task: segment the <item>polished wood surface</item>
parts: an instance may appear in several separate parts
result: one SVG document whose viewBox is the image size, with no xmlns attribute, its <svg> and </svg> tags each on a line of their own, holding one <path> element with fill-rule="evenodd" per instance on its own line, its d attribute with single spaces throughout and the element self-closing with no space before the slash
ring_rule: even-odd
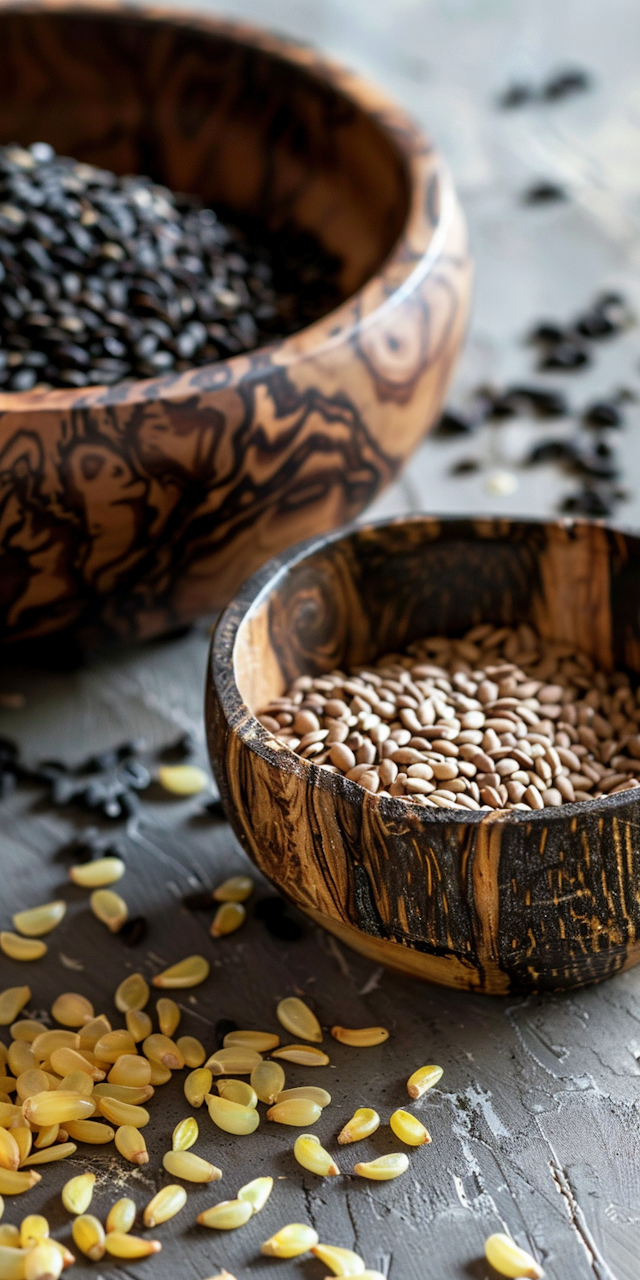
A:
<svg viewBox="0 0 640 1280">
<path fill-rule="evenodd" d="M 282 548 L 354 517 L 395 474 L 438 415 L 466 322 L 470 272 L 463 222 L 447 170 L 420 131 L 378 92 L 304 48 L 246 28 L 186 13 L 50 5 L 0 6 L 0 142 L 46 140 L 62 152 L 122 172 L 143 171 L 170 186 L 264 219 L 271 229 L 293 224 L 311 231 L 342 260 L 343 305 L 295 336 L 222 363 L 155 379 L 80 390 L 0 394 L 0 637 L 15 641 L 74 627 L 86 644 L 104 635 L 134 639 L 175 627 L 224 604 L 247 575 Z"/>
<path fill-rule="evenodd" d="M 279 745 L 252 714 L 301 674 L 315 674 L 371 662 L 428 634 L 456 635 L 481 622 L 512 625 L 529 620 L 545 638 L 576 643 L 602 667 L 640 672 L 640 538 L 589 522 L 417 518 L 364 527 L 283 555 L 248 583 L 220 618 L 212 648 L 207 711 L 210 753 L 230 821 L 248 854 L 291 900 L 346 943 L 393 968 L 452 986 L 493 993 L 568 988 L 603 978 L 640 961 L 640 850 L 637 839 L 640 802 L 633 792 L 535 812 L 503 811 L 450 814 L 371 794 L 342 776 L 330 774 Z"/>
</svg>

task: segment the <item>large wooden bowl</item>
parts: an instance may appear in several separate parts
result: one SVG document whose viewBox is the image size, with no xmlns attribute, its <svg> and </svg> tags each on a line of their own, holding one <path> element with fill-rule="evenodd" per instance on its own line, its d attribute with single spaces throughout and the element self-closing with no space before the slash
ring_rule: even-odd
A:
<svg viewBox="0 0 640 1280">
<path fill-rule="evenodd" d="M 207 697 L 209 748 L 226 811 L 243 846 L 262 871 L 309 916 L 373 960 L 447 985 L 491 993 L 566 988 L 599 980 L 640 960 L 640 790 L 541 811 L 437 811 L 374 795 L 279 746 L 252 714 L 297 677 L 365 663 L 429 634 L 457 635 L 481 621 L 509 625 L 529 620 L 545 638 L 576 643 L 602 667 L 640 672 L 640 538 L 589 522 L 419 518 L 365 527 L 296 549 L 269 564 L 246 585 L 220 618 L 213 642 Z"/>
<path fill-rule="evenodd" d="M 342 306 L 285 341 L 188 373 L 83 390 L 0 394 L 0 639 L 19 640 L 73 627 L 87 640 L 106 634 L 135 638 L 178 626 L 225 603 L 248 574 L 287 545 L 350 520 L 391 479 L 438 415 L 466 322 L 470 271 L 463 222 L 447 170 L 428 142 L 404 114 L 368 86 L 305 49 L 257 31 L 182 11 L 138 11 L 105 4 L 84 8 L 48 0 L 23 7 L 0 5 L 0 142 L 46 140 L 60 152 L 122 172 L 145 172 L 171 187 L 262 219 L 274 231 L 294 224 L 313 233 L 342 260 Z"/>
</svg>

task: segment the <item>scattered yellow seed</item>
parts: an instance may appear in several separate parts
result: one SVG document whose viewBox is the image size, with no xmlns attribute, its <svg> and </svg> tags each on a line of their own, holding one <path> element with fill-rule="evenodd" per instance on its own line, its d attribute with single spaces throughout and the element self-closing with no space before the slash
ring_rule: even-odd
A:
<svg viewBox="0 0 640 1280">
<path fill-rule="evenodd" d="M 230 1101 L 253 1108 L 257 1107 L 258 1097 L 251 1085 L 244 1081 L 233 1079 L 216 1079 L 216 1086 L 220 1096 Z"/>
<path fill-rule="evenodd" d="M 2 1128 L 0 1131 L 0 1168 L 12 1170 L 17 1170 L 21 1162 L 20 1150 L 13 1134 L 10 1130 Z"/>
<path fill-rule="evenodd" d="M 0 1248 L 11 1248 L 16 1249 L 20 1247 L 20 1233 L 18 1227 L 8 1223 L 0 1225 Z"/>
<path fill-rule="evenodd" d="M 264 1206 L 270 1195 L 273 1187 L 273 1178 L 269 1176 L 259 1177 L 244 1185 L 238 1192 L 238 1199 L 249 1203 L 252 1207 L 253 1214 L 260 1212 Z"/>
<path fill-rule="evenodd" d="M 162 1247 L 160 1242 L 141 1238 L 133 1236 L 128 1233 L 110 1232 L 105 1236 L 105 1246 L 107 1253 L 118 1258 L 135 1259 L 142 1258 L 160 1252 Z"/>
<path fill-rule="evenodd" d="M 4 1128 L 8 1128 L 17 1120 L 23 1120 L 21 1107 L 16 1106 L 8 1102 L 3 1102 L 0 1102 L 0 1127 Z"/>
<path fill-rule="evenodd" d="M 371 1047 L 381 1044 L 389 1038 L 389 1033 L 384 1027 L 373 1027 L 357 1029 L 350 1029 L 335 1025 L 331 1030 L 332 1037 L 342 1043 L 354 1047 Z"/>
<path fill-rule="evenodd" d="M 116 933 L 121 929 L 128 917 L 128 909 L 127 905 L 120 895 L 109 889 L 97 889 L 91 894 L 90 905 L 93 913 L 111 932 Z"/>
<path fill-rule="evenodd" d="M 131 1198 L 125 1197 L 117 1200 L 108 1213 L 105 1226 L 107 1233 L 115 1232 L 128 1233 L 134 1224 L 137 1212 L 135 1203 Z"/>
<path fill-rule="evenodd" d="M 185 1205 L 187 1198 L 187 1193 L 184 1188 L 176 1184 L 170 1184 L 161 1189 L 146 1206 L 143 1216 L 144 1226 L 152 1228 L 165 1222 L 177 1215 Z"/>
<path fill-rule="evenodd" d="M 21 937 L 17 934 L 9 931 L 1 931 L 0 936 L 0 947 L 3 953 L 12 959 L 19 961 L 34 961 L 43 957 L 48 952 L 47 944 L 40 940 Z"/>
<path fill-rule="evenodd" d="M 198 1215 L 197 1220 L 198 1224 L 210 1228 L 225 1230 L 235 1229 L 243 1225 L 252 1217 L 253 1211 L 251 1204 L 247 1200 L 236 1199 L 223 1201 L 215 1205 Z"/>
<path fill-rule="evenodd" d="M 37 1135 L 33 1144 L 36 1149 L 44 1149 L 52 1145 L 59 1139 L 60 1129 L 60 1125 L 56 1124 L 37 1131 Z M 65 1132 L 68 1137 L 68 1132 L 65 1128 Z"/>
<path fill-rule="evenodd" d="M 296 1063 L 300 1065 L 317 1067 L 329 1065 L 330 1059 L 327 1054 L 309 1045 L 293 1044 L 284 1046 L 273 1051 L 272 1057 Z"/>
<path fill-rule="evenodd" d="M 296 1127 L 304 1127 L 314 1123 L 321 1117 L 322 1109 L 318 1104 L 308 1099 L 294 1099 L 277 1103 L 267 1111 L 267 1120 Z"/>
<path fill-rule="evenodd" d="M 164 765 L 158 771 L 158 780 L 161 786 L 167 791 L 178 796 L 185 797 L 197 794 L 207 787 L 209 782 L 207 774 L 197 766 L 189 765 Z"/>
<path fill-rule="evenodd" d="M 305 1224 L 289 1224 L 281 1229 L 261 1246 L 261 1254 L 283 1258 L 292 1258 L 307 1252 L 319 1243 L 319 1238 L 315 1229 Z"/>
<path fill-rule="evenodd" d="M 95 1105 L 92 1100 L 77 1093 L 58 1090 L 41 1092 L 27 1098 L 23 1105 L 23 1115 L 28 1122 L 37 1126 L 48 1126 L 55 1123 L 62 1124 L 71 1121 L 87 1118 L 94 1114 Z"/>
<path fill-rule="evenodd" d="M 225 1035 L 223 1043 L 224 1048 L 247 1048 L 259 1053 L 266 1053 L 278 1047 L 280 1043 L 280 1037 L 275 1034 L 266 1032 L 243 1030 L 236 1030 Z"/>
<path fill-rule="evenodd" d="M 108 1074 L 108 1082 L 132 1088 L 146 1087 L 150 1083 L 151 1071 L 151 1064 L 147 1058 L 132 1054 L 123 1054 L 118 1057 Z"/>
<path fill-rule="evenodd" d="M 92 1050 L 97 1042 L 105 1035 L 111 1032 L 112 1028 L 110 1022 L 104 1015 L 100 1015 L 98 1018 L 94 1018 L 91 1022 L 84 1025 L 79 1032 L 81 1050 Z"/>
<path fill-rule="evenodd" d="M 437 1066 L 429 1065 L 418 1069 L 412 1074 L 407 1082 L 407 1089 L 409 1094 L 413 1099 L 417 1099 L 429 1089 L 436 1085 L 443 1075 L 443 1069 Z"/>
<path fill-rule="evenodd" d="M 24 1261 L 24 1280 L 57 1280 L 61 1273 L 65 1264 L 64 1259 L 57 1242 L 46 1239 L 38 1242 L 26 1255 Z"/>
<path fill-rule="evenodd" d="M 70 1179 L 63 1188 L 61 1193 L 63 1205 L 69 1213 L 77 1215 L 85 1214 L 91 1203 L 96 1179 L 95 1174 L 89 1172 Z"/>
<path fill-rule="evenodd" d="M 65 901 L 58 900 L 14 914 L 13 919 L 13 924 L 16 931 L 28 937 L 34 937 L 38 938 L 49 933 L 62 921 L 67 910 Z"/>
<path fill-rule="evenodd" d="M 31 1152 L 33 1141 L 33 1134 L 22 1117 L 22 1123 L 18 1123 L 12 1128 L 12 1133 L 19 1148 L 21 1165 Z"/>
<path fill-rule="evenodd" d="M 68 1048 L 59 1048 L 52 1053 L 50 1060 L 53 1071 L 63 1078 L 75 1072 L 83 1072 L 96 1082 L 104 1080 L 106 1072 L 100 1067 L 94 1066 L 79 1052 Z"/>
<path fill-rule="evenodd" d="M 201 1042 L 194 1037 L 190 1036 L 182 1036 L 175 1041 L 178 1049 L 182 1055 L 185 1065 L 190 1068 L 198 1068 L 203 1064 L 206 1058 L 206 1052 Z"/>
<path fill-rule="evenodd" d="M 9 1195 L 16 1195 L 24 1193 L 41 1180 L 41 1176 L 36 1171 L 31 1169 L 23 1171 L 21 1170 L 16 1171 L 0 1168 L 0 1195 L 4 1196 Z"/>
<path fill-rule="evenodd" d="M 29 1001 L 31 997 L 31 989 L 27 986 L 7 988 L 0 993 L 0 1025 L 8 1025 L 14 1022 L 22 1009 Z"/>
<path fill-rule="evenodd" d="M 95 1044 L 93 1050 L 95 1056 L 99 1061 L 114 1064 L 121 1055 L 135 1055 L 137 1051 L 135 1043 L 129 1032 L 125 1030 L 117 1030 L 106 1033 Z"/>
<path fill-rule="evenodd" d="M 391 1115 L 389 1123 L 394 1134 L 402 1141 L 410 1146 L 419 1146 L 432 1141 L 428 1131 L 418 1118 L 405 1110 L 399 1108 Z"/>
<path fill-rule="evenodd" d="M 153 1027 L 151 1019 L 148 1014 L 140 1010 L 127 1010 L 125 1017 L 127 1029 L 136 1044 L 142 1041 L 152 1033 Z"/>
<path fill-rule="evenodd" d="M 115 1145 L 120 1154 L 131 1163 L 138 1165 L 147 1164 L 149 1158 L 144 1138 L 139 1129 L 130 1125 L 122 1125 L 115 1130 Z"/>
<path fill-rule="evenodd" d="M 142 1105 L 154 1095 L 155 1090 L 151 1084 L 137 1087 L 120 1085 L 109 1082 L 94 1085 L 93 1091 L 94 1099 L 101 1097 L 109 1097 L 135 1106 Z"/>
<path fill-rule="evenodd" d="M 206 1067 L 211 1070 L 214 1076 L 227 1074 L 238 1075 L 250 1075 L 253 1071 L 262 1061 L 261 1055 L 254 1050 L 240 1046 L 227 1048 L 216 1051 L 207 1061 Z"/>
<path fill-rule="evenodd" d="M 70 1142 L 65 1143 L 58 1143 L 53 1146 L 34 1152 L 22 1161 L 21 1167 L 26 1168 L 31 1166 L 51 1163 L 64 1159 L 73 1154 L 77 1151 L 76 1143 Z"/>
<path fill-rule="evenodd" d="M 206 1098 L 210 1117 L 219 1128 L 226 1132 L 238 1135 L 247 1135 L 253 1133 L 260 1123 L 260 1118 L 256 1108 L 240 1104 L 209 1093 Z"/>
<path fill-rule="evenodd" d="M 271 1105 L 275 1102 L 282 1091 L 286 1081 L 285 1072 L 278 1062 L 262 1061 L 251 1071 L 250 1082 L 258 1097 L 264 1103 Z"/>
<path fill-rule="evenodd" d="M 181 1018 L 181 1011 L 178 1005 L 170 998 L 166 997 L 162 997 L 157 1001 L 156 1010 L 161 1033 L 167 1037 L 171 1038 L 178 1026 Z"/>
<path fill-rule="evenodd" d="M 340 1173 L 338 1166 L 330 1155 L 321 1145 L 317 1137 L 309 1134 L 302 1134 L 296 1140 L 294 1147 L 294 1157 L 301 1166 L 320 1176 L 334 1176 Z"/>
<path fill-rule="evenodd" d="M 65 1127 L 69 1137 L 74 1140 L 92 1145 L 101 1145 L 114 1141 L 115 1131 L 111 1126 L 91 1120 L 78 1120 L 70 1122 L 66 1122 Z"/>
<path fill-rule="evenodd" d="M 200 984 L 208 977 L 210 970 L 209 962 L 203 956 L 197 955 L 192 955 L 165 970 L 153 978 L 153 985 L 157 987 L 179 989 L 189 988 Z"/>
<path fill-rule="evenodd" d="M 359 1141 L 368 1137 L 376 1131 L 380 1124 L 380 1118 L 377 1112 L 370 1108 L 358 1108 L 351 1119 L 347 1123 L 338 1136 L 338 1141 L 341 1145 Z"/>
<path fill-rule="evenodd" d="M 340 1276 L 362 1275 L 365 1271 L 365 1264 L 361 1257 L 353 1251 L 342 1247 L 319 1244 L 312 1248 L 311 1252 L 330 1269 L 333 1275 Z"/>
<path fill-rule="evenodd" d="M 30 1214 L 23 1219 L 20 1226 L 20 1247 L 26 1249 L 34 1246 L 38 1241 L 49 1237 L 50 1231 L 48 1220 L 44 1216 L 37 1214 Z"/>
<path fill-rule="evenodd" d="M 253 891 L 254 883 L 251 878 L 245 875 L 237 875 L 227 879 L 220 885 L 216 889 L 213 894 L 213 898 L 217 901 L 222 902 L 232 902 L 241 903 L 247 900 Z"/>
<path fill-rule="evenodd" d="M 33 1041 L 31 1047 L 36 1058 L 43 1063 L 51 1059 L 51 1054 L 60 1048 L 68 1048 L 79 1051 L 81 1046 L 80 1035 L 73 1031 L 56 1029 L 51 1031 L 46 1031 L 37 1036 Z"/>
<path fill-rule="evenodd" d="M 142 1050 L 144 1054 L 151 1062 L 155 1062 L 170 1070 L 176 1070 L 184 1068 L 184 1060 L 180 1051 L 174 1041 L 165 1035 L 157 1033 L 146 1038 L 142 1045 Z"/>
<path fill-rule="evenodd" d="M 219 937 L 229 935 L 241 927 L 246 918 L 246 908 L 239 902 L 230 901 L 222 903 L 216 912 L 210 927 L 210 933 L 212 937 Z"/>
<path fill-rule="evenodd" d="M 323 1109 L 331 1103 L 331 1095 L 325 1090 L 321 1088 L 313 1086 L 301 1086 L 281 1091 L 276 1097 L 274 1101 L 278 1103 L 294 1099 L 307 1099 L 316 1103 Z"/>
<path fill-rule="evenodd" d="M 114 996 L 114 1002 L 118 1010 L 123 1013 L 143 1010 L 148 1002 L 150 995 L 150 987 L 141 973 L 137 972 L 130 975 L 119 984 Z"/>
<path fill-rule="evenodd" d="M 110 1097 L 100 1096 L 98 1100 L 98 1110 L 109 1122 L 119 1127 L 132 1127 L 138 1129 L 145 1127 L 148 1123 L 150 1118 L 149 1113 L 144 1107 L 129 1104 Z"/>
<path fill-rule="evenodd" d="M 37 1060 L 29 1044 L 24 1041 L 13 1041 L 8 1050 L 8 1065 L 16 1080 L 23 1072 L 37 1068 Z"/>
<path fill-rule="evenodd" d="M 151 1073 L 150 1084 L 155 1087 L 168 1083 L 172 1077 L 172 1070 L 156 1062 L 151 1062 Z"/>
<path fill-rule="evenodd" d="M 502 1233 L 496 1233 L 488 1237 L 484 1247 L 487 1260 L 493 1268 L 500 1274 L 513 1279 L 522 1278 L 528 1280 L 539 1280 L 544 1274 L 543 1270 L 531 1255 L 521 1248 L 508 1236 Z"/>
<path fill-rule="evenodd" d="M 323 1037 L 322 1030 L 317 1018 L 308 1006 L 299 997 L 289 997 L 279 1002 L 276 1010 L 278 1019 L 289 1033 L 303 1040 L 321 1043 Z"/>
<path fill-rule="evenodd" d="M 190 1149 L 198 1139 L 199 1134 L 199 1130 L 197 1122 L 194 1117 L 188 1117 L 178 1123 L 174 1129 L 172 1137 L 172 1149 L 175 1151 L 182 1151 Z"/>
<path fill-rule="evenodd" d="M 190 1105 L 197 1108 L 202 1106 L 206 1095 L 210 1093 L 213 1081 L 212 1073 L 208 1068 L 202 1067 L 191 1072 L 186 1078 L 184 1084 L 184 1091 L 186 1099 Z"/>
<path fill-rule="evenodd" d="M 27 1043 L 32 1044 L 38 1036 L 46 1031 L 45 1025 L 37 1020 L 24 1018 L 14 1023 L 10 1028 L 10 1033 L 13 1040 L 19 1040 Z"/>
<path fill-rule="evenodd" d="M 378 1181 L 385 1181 L 393 1179 L 405 1172 L 409 1164 L 408 1157 L 402 1153 L 392 1153 L 367 1162 L 362 1162 L 354 1165 L 354 1173 L 365 1178 Z"/>
<path fill-rule="evenodd" d="M 218 1180 L 222 1177 L 222 1172 L 217 1167 L 190 1151 L 172 1151 L 165 1153 L 163 1159 L 163 1166 L 169 1174 L 187 1181 L 197 1183 L 207 1183 Z"/>
<path fill-rule="evenodd" d="M 109 856 L 88 863 L 72 866 L 69 872 L 70 879 L 76 884 L 88 888 L 95 888 L 107 886 L 120 880 L 126 869 L 124 862 L 117 857 Z"/>
<path fill-rule="evenodd" d="M 101 1260 L 105 1252 L 105 1233 L 101 1223 L 94 1215 L 82 1214 L 73 1220 L 72 1229 L 72 1235 L 76 1247 L 93 1261 Z"/>
</svg>

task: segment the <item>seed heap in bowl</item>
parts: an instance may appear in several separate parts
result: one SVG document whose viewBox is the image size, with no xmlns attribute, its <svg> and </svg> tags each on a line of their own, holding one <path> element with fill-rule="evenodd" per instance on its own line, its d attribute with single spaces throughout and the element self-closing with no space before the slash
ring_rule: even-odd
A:
<svg viewBox="0 0 640 1280">
<path fill-rule="evenodd" d="M 291 229 L 271 237 L 263 227 L 246 234 L 220 221 L 215 212 L 191 196 L 178 195 L 142 176 L 117 177 L 114 173 L 58 156 L 47 143 L 36 143 L 26 149 L 16 145 L 0 147 L 0 386 L 11 391 L 110 384 L 129 378 L 147 378 L 210 363 L 291 333 L 321 316 L 338 303 L 337 264 L 309 234 Z"/>
<path fill-rule="evenodd" d="M 598 671 L 589 657 L 569 644 L 543 640 L 528 624 L 514 628 L 477 625 L 460 640 L 434 636 L 411 644 L 406 653 L 387 655 L 372 667 L 360 668 L 349 676 L 338 670 L 318 678 L 298 677 L 285 696 L 273 700 L 257 715 L 263 725 L 284 744 L 305 759 L 359 783 L 370 792 L 440 808 L 531 810 L 589 800 L 640 786 L 640 690 L 634 695 L 627 673 Z"/>
</svg>

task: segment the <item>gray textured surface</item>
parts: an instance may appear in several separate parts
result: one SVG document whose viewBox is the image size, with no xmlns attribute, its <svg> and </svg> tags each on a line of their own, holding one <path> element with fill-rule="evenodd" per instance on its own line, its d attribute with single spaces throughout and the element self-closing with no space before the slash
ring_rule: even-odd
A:
<svg viewBox="0 0 640 1280">
<path fill-rule="evenodd" d="M 46 1008 L 61 989 L 81 989 L 112 1016 L 111 993 L 129 968 L 154 973 L 162 963 L 202 948 L 215 962 L 209 983 L 184 999 L 183 1029 L 211 1041 L 211 1023 L 224 1016 L 257 1026 L 274 1026 L 274 1000 L 297 989 L 314 997 L 323 1023 L 385 1023 L 393 1034 L 388 1044 L 360 1054 L 332 1044 L 332 1067 L 314 1073 L 290 1066 L 287 1083 L 316 1082 L 328 1086 L 335 1100 L 316 1128 L 329 1145 L 355 1106 L 375 1104 L 384 1118 L 405 1100 L 404 1081 L 414 1066 L 434 1060 L 446 1069 L 441 1086 L 416 1106 L 434 1136 L 432 1145 L 411 1154 L 410 1172 L 394 1184 L 369 1184 L 345 1177 L 324 1184 L 299 1170 L 290 1154 L 296 1131 L 264 1125 L 253 1138 L 232 1139 L 218 1133 L 204 1114 L 198 1149 L 223 1167 L 224 1182 L 189 1194 L 188 1209 L 157 1233 L 165 1245 L 160 1257 L 139 1265 L 77 1266 L 74 1276 L 145 1275 L 203 1280 L 224 1264 L 238 1277 L 323 1278 L 324 1268 L 313 1260 L 277 1263 L 259 1259 L 259 1242 L 287 1220 L 313 1221 L 323 1240 L 357 1249 L 392 1280 L 485 1280 L 482 1239 L 504 1225 L 542 1259 L 551 1280 L 637 1280 L 640 1270 L 640 1165 L 637 1134 L 640 1045 L 640 971 L 568 997 L 489 1001 L 430 988 L 378 971 L 311 928 L 297 945 L 277 944 L 256 921 L 213 947 L 202 919 L 185 914 L 179 896 L 199 883 L 210 885 L 245 862 L 226 826 L 194 815 L 199 803 L 149 799 L 139 831 L 129 838 L 129 870 L 121 888 L 133 911 L 144 910 L 152 920 L 149 938 L 138 952 L 128 951 L 88 914 L 85 893 L 64 886 L 64 867 L 53 855 L 83 820 L 52 815 L 34 791 L 22 790 L 1 804 L 2 928 L 13 910 L 63 893 L 71 905 L 62 927 L 50 938 L 49 962 L 22 967 L 0 959 L 0 986 L 31 981 L 34 1009 Z M 455 396 L 484 377 L 501 381 L 530 372 L 532 355 L 520 340 L 531 320 L 544 314 L 568 317 L 603 286 L 617 285 L 639 300 L 637 251 L 640 119 L 637 0 L 528 0 L 250 0 L 235 0 L 226 10 L 312 40 L 383 82 L 427 123 L 452 163 L 469 218 L 477 266 L 477 306 Z M 180 640 L 95 659 L 78 674 L 50 676 L 7 669 L 0 678 L 0 689 L 26 694 L 24 710 L 0 713 L 0 731 L 18 738 L 29 758 L 59 754 L 71 761 L 140 732 L 154 748 L 192 727 L 203 744 L 201 709 L 208 636 L 202 630 Z M 499 499 L 486 492 L 486 473 L 454 482 L 447 474 L 453 458 L 474 453 L 494 467 L 518 456 L 540 429 L 524 422 L 488 430 L 473 444 L 425 443 L 400 482 L 376 504 L 377 515 L 415 509 L 547 512 L 571 484 L 554 470 L 518 474 L 517 493 Z M 124 1183 L 141 1206 L 156 1187 L 156 1171 L 176 1119 L 187 1112 L 176 1081 L 152 1099 L 148 1167 L 138 1174 L 100 1155 L 101 1184 L 94 1203 L 101 1217 Z M 561 106 L 501 115 L 492 107 L 493 95 L 516 74 L 540 78 L 564 63 L 586 65 L 596 75 L 596 90 Z M 236 1234 L 204 1233 L 191 1225 L 201 1207 L 233 1195 L 244 1180 L 269 1171 L 280 1178 L 265 1212 Z M 599 351 L 590 374 L 563 379 L 576 405 L 621 383 L 639 388 L 636 330 Z M 86 1163 L 84 1155 L 61 1169 L 52 1168 L 29 1198 L 7 1203 L 6 1220 L 43 1206 L 61 1226 L 56 1189 Z M 640 513 L 638 410 L 632 411 L 622 446 L 630 498 L 619 517 L 632 523 Z M 565 204 L 532 211 L 518 204 L 521 188 L 539 175 L 566 182 L 573 198 Z M 371 1154 L 390 1149 L 389 1129 L 382 1128 L 367 1148 Z M 345 1172 L 362 1156 L 361 1148 L 342 1148 L 338 1160 Z"/>
</svg>

